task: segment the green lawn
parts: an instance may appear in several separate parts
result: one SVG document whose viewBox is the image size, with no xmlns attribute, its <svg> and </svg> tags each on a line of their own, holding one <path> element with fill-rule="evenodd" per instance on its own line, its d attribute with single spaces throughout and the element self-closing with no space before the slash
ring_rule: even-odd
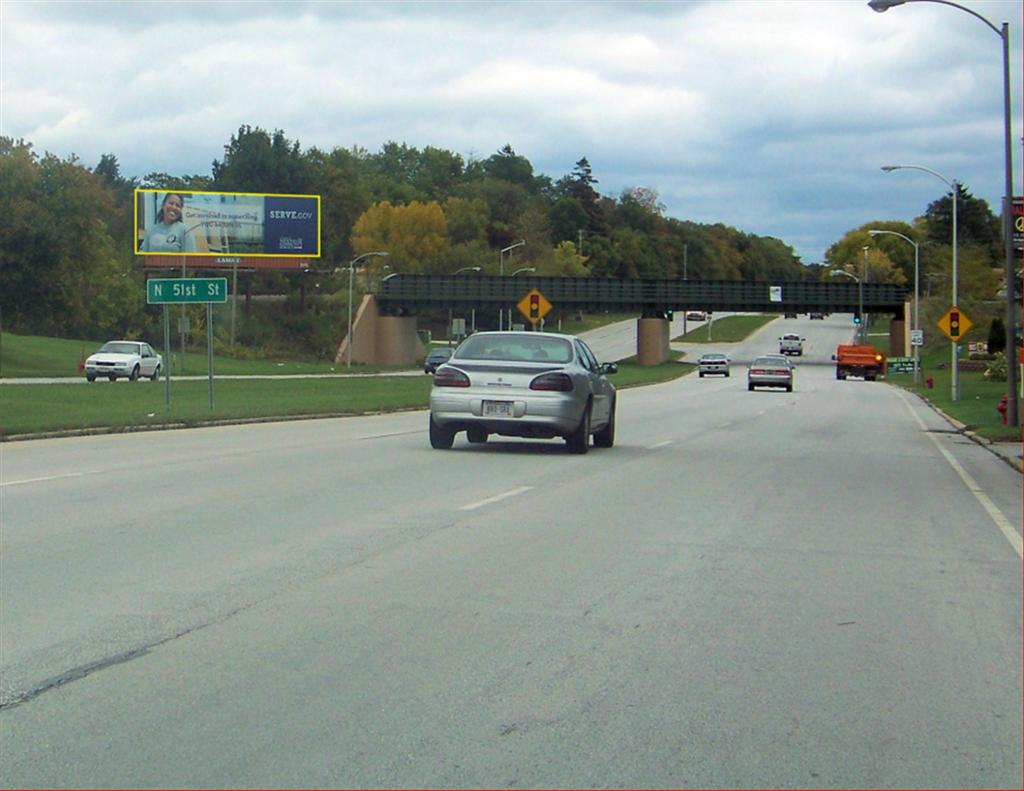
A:
<svg viewBox="0 0 1024 791">
<path fill-rule="evenodd" d="M 65 384 L 0 385 L 0 437 L 95 428 L 121 430 L 168 425 L 196 425 L 212 421 L 305 416 L 337 416 L 427 407 L 431 376 L 378 376 L 374 377 L 242 380 L 216 378 L 215 364 L 214 409 L 210 409 L 208 381 L 180 381 L 172 378 L 170 411 L 167 407 L 165 383 L 145 380 L 133 383 L 127 381 Z M 619 372 L 611 378 L 619 389 L 666 381 L 690 372 L 694 367 L 673 361 L 657 366 L 640 366 L 628 360 L 619 363 Z M 44 339 L 39 348 L 56 349 L 62 354 L 67 343 Z M 295 374 L 297 366 L 285 370 Z"/>
<path fill-rule="evenodd" d="M 921 385 L 915 385 L 913 374 L 888 374 L 887 381 L 919 394 L 944 412 L 962 423 L 969 425 L 975 433 L 990 440 L 1003 441 L 1020 441 L 1022 436 L 1020 427 L 1015 430 L 1003 425 L 997 407 L 1001 398 L 1007 391 L 1007 382 L 989 381 L 981 372 L 959 371 L 960 397 L 956 402 L 952 397 L 952 378 L 949 363 L 950 352 L 948 348 L 926 352 L 922 357 Z M 932 379 L 932 387 L 928 388 L 927 379 Z"/>
<path fill-rule="evenodd" d="M 124 428 L 177 424 L 194 425 L 210 421 L 313 415 L 343 415 L 426 407 L 431 381 L 429 376 L 267 380 L 229 380 L 216 377 L 225 374 L 281 374 L 345 372 L 344 366 L 326 362 L 271 360 L 242 360 L 215 356 L 214 409 L 210 409 L 207 381 L 172 381 L 171 410 L 167 411 L 164 382 L 157 382 L 36 385 L 7 385 L 0 387 L 0 437 L 86 428 Z M 890 374 L 889 382 L 916 392 L 956 419 L 971 426 L 979 435 L 996 440 L 1021 440 L 1021 433 L 1002 426 L 996 407 L 1007 383 L 986 381 L 980 372 L 960 372 L 961 399 L 952 402 L 947 349 L 939 349 L 923 355 L 923 377 L 933 379 L 933 388 L 913 386 L 913 375 Z M 93 342 L 2 334 L 0 338 L 0 375 L 7 377 L 77 376 L 79 360 L 101 344 Z M 667 381 L 691 372 L 695 366 L 674 360 L 658 366 L 639 366 L 632 357 L 619 363 L 619 373 L 612 378 L 619 389 Z M 712 342 L 740 341 L 775 317 L 771 315 L 725 317 L 713 323 Z M 198 353 L 186 354 L 186 374 L 206 374 L 206 356 Z M 707 329 L 702 326 L 675 341 L 706 342 Z M 378 372 L 381 368 L 354 366 L 353 373 Z M 629 317 L 603 315 L 605 323 Z M 871 339 L 887 350 L 882 338 Z"/>
<path fill-rule="evenodd" d="M 64 377 L 80 375 L 78 365 L 103 344 L 99 341 L 73 340 L 21 335 L 5 332 L 0 335 L 0 378 Z M 254 375 L 343 373 L 347 370 L 344 362 L 283 359 L 247 359 L 214 354 L 214 374 Z M 180 348 L 171 343 L 171 375 L 205 375 L 209 367 L 206 351 L 186 351 L 183 369 L 181 359 Z M 387 371 L 388 367 L 354 364 L 351 371 L 360 373 Z M 154 347 L 163 356 L 163 347 Z"/>
<path fill-rule="evenodd" d="M 755 331 L 777 318 L 775 314 L 761 314 L 757 315 L 739 315 L 727 316 L 704 325 L 696 327 L 685 334 L 672 339 L 673 342 L 699 343 L 721 343 L 742 341 Z"/>
</svg>

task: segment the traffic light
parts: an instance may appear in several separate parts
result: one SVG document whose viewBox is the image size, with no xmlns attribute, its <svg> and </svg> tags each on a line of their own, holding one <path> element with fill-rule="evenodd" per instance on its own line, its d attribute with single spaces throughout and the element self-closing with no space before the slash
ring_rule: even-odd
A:
<svg viewBox="0 0 1024 791">
<path fill-rule="evenodd" d="M 860 325 L 862 320 L 861 317 L 860 313 L 854 313 L 853 321 L 855 325 Z"/>
<path fill-rule="evenodd" d="M 530 294 L 529 303 L 529 318 L 532 320 L 539 320 L 540 316 L 539 294 L 534 293 Z"/>
<path fill-rule="evenodd" d="M 949 325 L 950 329 L 949 333 L 950 337 L 955 339 L 959 337 L 960 333 L 960 313 L 956 310 L 951 310 L 949 313 Z"/>
</svg>

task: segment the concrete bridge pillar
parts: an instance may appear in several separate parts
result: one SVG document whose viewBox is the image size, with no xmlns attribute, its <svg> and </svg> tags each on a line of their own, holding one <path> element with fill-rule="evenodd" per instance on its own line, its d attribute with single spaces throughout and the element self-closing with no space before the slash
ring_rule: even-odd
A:
<svg viewBox="0 0 1024 791">
<path fill-rule="evenodd" d="M 659 318 L 639 318 L 637 322 L 637 360 L 640 365 L 652 366 L 667 362 L 670 358 L 670 323 L 667 319 Z"/>
<path fill-rule="evenodd" d="M 426 350 L 417 333 L 416 316 L 393 316 L 381 315 L 375 295 L 365 295 L 353 319 L 352 338 L 346 336 L 339 347 L 335 359 L 335 363 L 344 363 L 348 358 L 348 349 L 351 342 L 353 362 L 364 364 L 404 366 L 414 367 L 425 355 Z"/>
</svg>

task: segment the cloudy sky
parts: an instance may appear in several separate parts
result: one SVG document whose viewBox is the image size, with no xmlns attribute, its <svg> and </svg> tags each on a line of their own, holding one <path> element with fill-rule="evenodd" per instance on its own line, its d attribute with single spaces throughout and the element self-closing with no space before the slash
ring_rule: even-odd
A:
<svg viewBox="0 0 1024 791">
<path fill-rule="evenodd" d="M 827 248 L 849 230 L 876 219 L 912 219 L 949 189 L 932 174 L 911 170 L 882 173 L 882 164 L 913 164 L 960 181 L 998 212 L 1003 190 L 1002 56 L 999 35 L 965 12 L 932 2 L 914 2 L 878 15 L 862 0 L 680 0 L 676 2 L 386 2 L 190 2 L 0 0 L 0 133 L 61 156 L 73 154 L 92 167 L 104 152 L 117 155 L 125 175 L 205 173 L 241 124 L 281 130 L 305 147 L 378 149 L 387 141 L 442 148 L 482 160 L 508 142 L 540 172 L 557 180 L 586 155 L 603 194 L 617 196 L 627 187 L 649 187 L 659 194 L 669 216 L 705 223 L 719 222 L 789 243 L 806 264 L 821 261 Z M 1021 1 L 959 0 L 995 25 L 1010 22 L 1015 172 L 1021 173 Z"/>
</svg>

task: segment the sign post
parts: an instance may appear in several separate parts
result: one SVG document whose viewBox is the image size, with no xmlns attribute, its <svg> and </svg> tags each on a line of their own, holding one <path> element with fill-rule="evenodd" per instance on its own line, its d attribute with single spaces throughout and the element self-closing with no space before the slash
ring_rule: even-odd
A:
<svg viewBox="0 0 1024 791">
<path fill-rule="evenodd" d="M 170 413 L 171 407 L 171 397 L 170 386 L 171 372 L 170 339 L 169 307 L 165 303 L 163 307 L 164 331 L 164 344 L 165 360 L 167 364 L 164 374 L 165 380 L 165 404 L 166 412 Z"/>
<path fill-rule="evenodd" d="M 169 304 L 181 304 L 184 309 L 185 304 L 205 303 L 207 307 L 207 334 L 209 401 L 211 412 L 214 408 L 213 379 L 212 303 L 223 303 L 227 302 L 227 278 L 153 278 L 147 281 L 147 304 L 162 304 L 164 308 L 165 338 L 165 354 L 169 357 Z M 170 372 L 169 367 L 166 376 L 166 409 L 170 412 Z"/>
</svg>

